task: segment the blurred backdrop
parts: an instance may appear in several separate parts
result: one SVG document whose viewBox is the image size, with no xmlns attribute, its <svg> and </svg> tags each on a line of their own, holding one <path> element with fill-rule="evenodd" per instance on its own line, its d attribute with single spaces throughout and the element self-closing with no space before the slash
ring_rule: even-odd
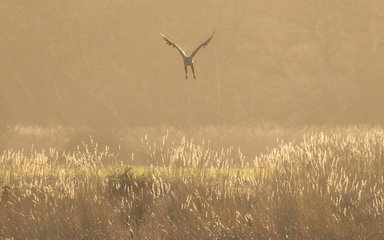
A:
<svg viewBox="0 0 384 240">
<path fill-rule="evenodd" d="M 0 5 L 0 114 L 2 123 L 21 124 L 95 126 L 134 126 L 167 124 L 177 126 L 252 123 L 256 121 L 274 121 L 292 124 L 357 123 L 384 123 L 384 114 L 382 107 L 384 96 L 384 2 L 380 0 L 294 0 L 290 1 L 274 0 L 245 0 L 240 2 L 213 0 L 177 1 L 119 0 L 1 0 Z M 160 37 L 161 32 L 190 52 L 211 34 L 214 29 L 216 33 L 211 43 L 197 54 L 196 72 L 197 80 L 185 80 L 182 59 L 176 50 L 167 46 Z"/>
</svg>

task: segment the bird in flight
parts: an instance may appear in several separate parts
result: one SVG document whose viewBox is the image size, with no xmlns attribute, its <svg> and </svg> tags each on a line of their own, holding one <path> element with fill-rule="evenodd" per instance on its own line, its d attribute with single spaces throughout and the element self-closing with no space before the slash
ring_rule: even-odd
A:
<svg viewBox="0 0 384 240">
<path fill-rule="evenodd" d="M 162 40 L 163 38 L 168 45 L 173 47 L 176 48 L 181 55 L 183 59 L 185 72 L 185 78 L 188 79 L 187 66 L 190 66 L 193 74 L 194 79 L 196 79 L 195 73 L 194 70 L 194 64 L 193 66 L 194 61 L 194 57 L 199 50 L 203 47 L 206 47 L 211 40 L 215 33 L 215 31 L 214 30 L 211 36 L 210 36 L 208 40 L 207 40 L 201 44 L 195 49 L 191 55 L 187 55 L 187 53 L 178 45 L 174 42 L 169 39 L 162 34 L 161 33 Z"/>
</svg>

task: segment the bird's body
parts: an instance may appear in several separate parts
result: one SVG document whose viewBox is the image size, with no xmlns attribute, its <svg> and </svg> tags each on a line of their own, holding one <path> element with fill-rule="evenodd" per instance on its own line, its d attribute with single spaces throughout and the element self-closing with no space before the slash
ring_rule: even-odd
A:
<svg viewBox="0 0 384 240">
<path fill-rule="evenodd" d="M 161 36 L 169 46 L 171 46 L 177 49 L 182 57 L 183 59 L 185 72 L 185 76 L 186 80 L 188 78 L 187 67 L 190 66 L 193 74 L 193 77 L 196 78 L 194 70 L 194 64 L 193 66 L 194 61 L 194 57 L 197 52 L 203 47 L 206 47 L 214 35 L 215 33 L 215 31 L 213 31 L 213 32 L 209 39 L 204 42 L 197 47 L 193 52 L 191 55 L 187 55 L 185 51 L 179 46 L 174 42 L 169 39 L 162 34 L 161 35 Z"/>
</svg>

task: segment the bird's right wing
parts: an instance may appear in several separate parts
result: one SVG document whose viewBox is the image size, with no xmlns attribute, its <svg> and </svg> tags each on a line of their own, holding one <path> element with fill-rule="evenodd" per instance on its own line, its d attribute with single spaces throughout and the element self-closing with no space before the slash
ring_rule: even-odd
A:
<svg viewBox="0 0 384 240">
<path fill-rule="evenodd" d="M 172 41 L 166 37 L 162 34 L 160 34 L 162 38 L 168 45 L 173 47 L 177 49 L 182 56 L 182 57 L 186 57 L 186 54 L 182 48 Z"/>
<path fill-rule="evenodd" d="M 209 39 L 207 40 L 197 47 L 191 55 L 192 59 L 196 53 L 203 47 L 206 47 L 211 40 L 215 33 L 215 31 L 213 31 L 213 32 Z"/>
</svg>

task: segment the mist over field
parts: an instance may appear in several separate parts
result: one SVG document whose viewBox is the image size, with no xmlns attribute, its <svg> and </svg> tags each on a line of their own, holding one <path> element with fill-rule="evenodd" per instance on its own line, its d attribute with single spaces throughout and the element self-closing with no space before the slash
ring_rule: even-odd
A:
<svg viewBox="0 0 384 240">
<path fill-rule="evenodd" d="M 208 0 L 181 1 L 115 0 L 0 0 L 0 239 L 292 239 L 383 239 L 384 207 L 384 0 L 254 0 L 230 1 Z M 186 80 L 183 61 L 172 40 L 190 54 L 203 42 L 204 47 L 194 57 L 195 80 L 189 66 Z"/>
<path fill-rule="evenodd" d="M 352 124 L 361 123 L 384 123 L 384 112 L 380 109 L 384 98 L 383 76 L 384 42 L 384 3 L 378 0 L 362 1 L 317 1 L 311 0 L 277 1 L 243 1 L 239 2 L 219 1 L 143 1 L 62 0 L 6 1 L 0 3 L 0 112 L 2 123 L 19 124 L 97 126 L 157 125 L 161 124 L 183 126 L 221 124 L 255 123 L 259 121 L 271 121 L 296 125 L 336 123 Z M 213 30 L 217 32 L 209 45 L 196 55 L 196 81 L 191 77 L 186 81 L 181 57 L 175 49 L 168 47 L 160 37 L 161 33 L 178 43 L 189 53 L 211 34 Z"/>
</svg>

